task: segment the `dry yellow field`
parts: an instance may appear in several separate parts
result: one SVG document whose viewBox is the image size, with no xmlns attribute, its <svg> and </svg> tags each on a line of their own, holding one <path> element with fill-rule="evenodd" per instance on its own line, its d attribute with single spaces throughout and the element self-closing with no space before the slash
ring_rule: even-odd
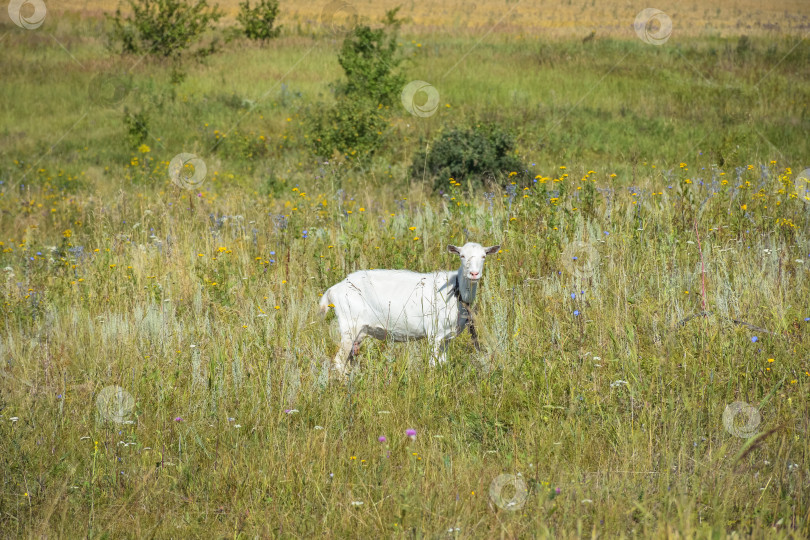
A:
<svg viewBox="0 0 810 540">
<path fill-rule="evenodd" d="M 463 32 L 467 31 L 527 34 L 542 36 L 585 36 L 594 31 L 603 36 L 633 37 L 632 25 L 637 13 L 646 8 L 656 8 L 667 14 L 673 21 L 673 36 L 705 34 L 721 35 L 766 33 L 770 32 L 804 34 L 810 33 L 810 0 L 716 0 L 712 2 L 667 0 L 650 2 L 637 2 L 582 0 L 561 1 L 555 0 L 512 1 L 506 0 L 463 0 L 435 1 L 372 0 L 303 2 L 290 0 L 281 0 L 280 23 L 289 27 L 307 28 L 319 24 L 324 12 L 331 12 L 338 18 L 355 14 L 362 20 L 379 21 L 387 9 L 402 5 L 400 13 L 407 21 L 406 30 L 417 33 L 438 31 Z M 115 9 L 117 2 L 100 0 L 63 0 L 57 9 L 92 14 Z M 238 10 L 239 0 L 219 0 L 218 4 L 232 18 Z"/>
</svg>

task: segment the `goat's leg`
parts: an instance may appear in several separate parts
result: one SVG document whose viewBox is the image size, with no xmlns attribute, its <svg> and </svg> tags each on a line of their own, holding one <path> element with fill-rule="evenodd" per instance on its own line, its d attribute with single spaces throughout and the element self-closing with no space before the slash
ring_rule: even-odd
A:
<svg viewBox="0 0 810 540">
<path fill-rule="evenodd" d="M 447 344 L 446 340 L 442 339 L 435 339 L 434 344 L 433 351 L 428 365 L 432 368 L 436 366 L 437 364 L 441 365 L 446 363 L 446 350 Z"/>
<path fill-rule="evenodd" d="M 349 361 L 352 362 L 359 353 L 360 346 L 365 338 L 367 337 L 367 333 L 363 330 L 360 330 L 357 334 L 352 341 L 351 351 L 350 352 Z"/>
<path fill-rule="evenodd" d="M 333 367 L 341 376 L 345 376 L 347 372 L 347 363 L 351 357 L 353 345 L 353 340 L 344 336 L 341 341 L 339 349 L 333 361 Z"/>
<path fill-rule="evenodd" d="M 354 359 L 359 353 L 360 345 L 368 334 L 362 330 L 358 331 L 349 331 L 343 332 L 339 350 L 333 362 L 334 368 L 343 376 L 347 375 L 348 364 L 352 363 Z"/>
</svg>

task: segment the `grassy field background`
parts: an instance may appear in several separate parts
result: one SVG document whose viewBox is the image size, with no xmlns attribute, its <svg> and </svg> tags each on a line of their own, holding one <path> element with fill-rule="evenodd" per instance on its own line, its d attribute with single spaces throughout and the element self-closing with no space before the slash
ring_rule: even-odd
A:
<svg viewBox="0 0 810 540">
<path fill-rule="evenodd" d="M 742 32 L 802 32 L 808 29 L 810 10 L 804 0 L 776 0 L 772 2 L 757 0 L 715 0 L 709 3 L 692 0 L 682 1 L 669 0 L 655 3 L 583 0 L 536 0 L 532 1 L 500 0 L 399 1 L 393 0 L 342 2 L 299 2 L 292 0 L 280 0 L 280 23 L 291 29 L 317 28 L 326 10 L 340 17 L 355 14 L 362 20 L 380 21 L 387 10 L 400 6 L 402 16 L 407 18 L 406 27 L 422 34 L 473 33 L 480 37 L 481 32 L 520 34 L 530 37 L 584 36 L 595 30 L 602 36 L 633 38 L 632 22 L 638 12 L 647 7 L 660 9 L 679 21 L 675 35 L 692 36 L 703 34 L 722 35 L 738 35 Z M 63 0 L 55 9 L 91 15 L 108 12 L 115 3 L 102 0 Z M 228 18 L 235 18 L 240 0 L 223 0 L 218 2 Z"/>
<path fill-rule="evenodd" d="M 660 47 L 644 43 L 631 30 L 635 14 L 648 5 L 609 3 L 405 3 L 401 42 L 408 79 L 430 81 L 442 96 L 438 113 L 425 119 L 394 110 L 380 149 L 371 158 L 316 158 L 308 149 L 306 115 L 315 102 L 332 100 L 330 85 L 341 77 L 336 40 L 316 24 L 324 6 L 282 2 L 283 34 L 263 47 L 237 39 L 202 63 L 188 62 L 179 82 L 170 63 L 113 54 L 104 46 L 104 2 L 67 1 L 52 7 L 42 28 L 23 31 L 1 15 L 0 163 L 0 531 L 7 537 L 495 537 L 805 537 L 810 534 L 808 448 L 810 373 L 810 203 L 807 199 L 810 51 L 807 4 L 797 1 L 659 5 L 673 20 L 673 35 Z M 330 378 L 329 361 L 336 351 L 335 320 L 316 314 L 322 291 L 357 268 L 406 268 L 422 271 L 458 266 L 445 246 L 469 240 L 503 247 L 486 265 L 477 305 L 483 352 L 477 353 L 466 333 L 450 344 L 448 366 L 428 369 L 428 344 L 367 342 L 348 384 Z M 440 194 L 408 173 L 414 155 L 441 132 L 478 122 L 495 123 L 514 133 L 526 170 L 481 191 L 449 181 Z M 170 181 L 168 164 L 181 151 L 200 155 L 208 174 L 193 191 Z M 146 118 L 147 141 L 132 145 L 125 119 L 135 112 Z M 360 17 L 375 24 L 392 2 L 352 4 Z M 123 81 L 124 94 L 112 103 L 96 90 L 105 81 Z"/>
</svg>

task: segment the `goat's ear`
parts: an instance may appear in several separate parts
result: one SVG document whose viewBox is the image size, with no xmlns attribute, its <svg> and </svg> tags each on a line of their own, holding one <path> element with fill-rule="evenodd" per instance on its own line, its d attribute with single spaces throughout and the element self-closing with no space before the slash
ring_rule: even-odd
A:
<svg viewBox="0 0 810 540">
<path fill-rule="evenodd" d="M 458 247 L 453 245 L 448 245 L 448 251 L 452 253 L 459 254 L 460 254 L 460 251 Z"/>
<path fill-rule="evenodd" d="M 485 252 L 487 255 L 491 255 L 496 253 L 500 250 L 500 245 L 497 245 L 486 248 L 485 247 Z"/>
</svg>

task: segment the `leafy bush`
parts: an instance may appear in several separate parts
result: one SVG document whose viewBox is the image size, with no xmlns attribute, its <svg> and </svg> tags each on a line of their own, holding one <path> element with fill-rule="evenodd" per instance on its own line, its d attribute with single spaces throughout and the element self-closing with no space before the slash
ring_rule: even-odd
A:
<svg viewBox="0 0 810 540">
<path fill-rule="evenodd" d="M 274 28 L 274 24 L 277 17 L 279 9 L 277 0 L 259 0 L 257 6 L 251 9 L 250 0 L 246 0 L 238 5 L 241 7 L 237 16 L 237 21 L 242 25 L 244 34 L 248 39 L 265 41 L 277 37 L 280 31 L 279 27 Z"/>
<path fill-rule="evenodd" d="M 129 145 L 132 149 L 136 149 L 141 145 L 145 143 L 149 135 L 149 121 L 148 114 L 144 109 L 136 112 L 132 112 L 125 106 L 124 111 L 123 122 L 127 130 L 127 140 Z"/>
<path fill-rule="evenodd" d="M 345 73 L 347 81 L 337 85 L 338 94 L 368 99 L 373 104 L 392 105 L 397 99 L 405 81 L 404 75 L 395 71 L 403 60 L 398 54 L 397 38 L 400 21 L 395 17 L 399 7 L 386 13 L 385 26 L 376 30 L 364 25 L 358 26 L 344 39 L 338 60 Z"/>
<path fill-rule="evenodd" d="M 350 158 L 370 154 L 377 148 L 381 141 L 383 132 L 387 126 L 384 108 L 374 105 L 366 99 L 341 96 L 333 106 L 317 106 L 307 114 L 310 143 L 316 155 L 327 158 L 331 157 L 336 153 L 343 154 Z"/>
<path fill-rule="evenodd" d="M 339 62 L 345 71 L 346 81 L 336 84 L 337 101 L 333 106 L 319 105 L 308 111 L 306 125 L 311 146 L 316 155 L 329 158 L 337 152 L 351 158 L 370 154 L 379 146 L 388 123 L 387 117 L 391 106 L 398 97 L 404 82 L 404 75 L 395 71 L 401 61 L 397 54 L 397 35 L 400 22 L 396 17 L 397 9 L 387 11 L 383 28 L 374 30 L 367 26 L 357 26 L 344 39 L 339 56 Z"/>
<path fill-rule="evenodd" d="M 175 58 L 198 41 L 203 33 L 211 27 L 222 15 L 217 6 L 209 7 L 207 0 L 197 0 L 193 4 L 185 0 L 127 0 L 133 14 L 128 18 L 124 18 L 119 7 L 114 16 L 110 16 L 113 26 L 110 36 L 111 40 L 120 43 L 124 53 L 147 54 L 166 58 L 171 57 Z M 194 53 L 198 56 L 205 56 L 215 51 L 215 42 L 206 47 L 197 49 Z"/>
<path fill-rule="evenodd" d="M 411 174 L 413 178 L 421 178 L 425 175 L 432 180 L 436 189 L 446 186 L 447 180 L 452 177 L 459 181 L 469 181 L 474 188 L 483 186 L 485 180 L 490 179 L 503 178 L 511 172 L 521 173 L 526 169 L 521 160 L 514 155 L 515 142 L 512 136 L 493 125 L 478 125 L 465 129 L 456 128 L 441 136 L 427 147 L 416 154 L 411 165 Z"/>
</svg>

